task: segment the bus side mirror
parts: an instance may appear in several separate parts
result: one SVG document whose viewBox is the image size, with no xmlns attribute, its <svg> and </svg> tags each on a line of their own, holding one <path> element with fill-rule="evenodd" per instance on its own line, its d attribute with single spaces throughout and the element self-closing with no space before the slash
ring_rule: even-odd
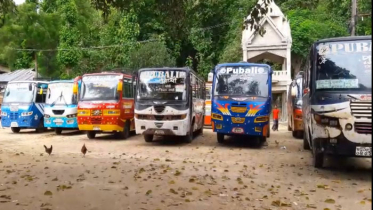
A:
<svg viewBox="0 0 373 210">
<path fill-rule="evenodd" d="M 78 92 L 78 85 L 79 84 L 75 83 L 73 85 L 73 94 L 77 94 Z"/>
<path fill-rule="evenodd" d="M 208 75 L 208 82 L 212 82 L 213 80 L 213 72 L 210 72 Z"/>
<path fill-rule="evenodd" d="M 32 92 L 32 84 L 29 84 L 28 88 L 30 92 L 31 90 Z"/>
<path fill-rule="evenodd" d="M 118 84 L 117 89 L 118 92 L 122 92 L 123 88 L 123 82 L 121 79 Z"/>
<path fill-rule="evenodd" d="M 294 98 L 295 98 L 297 93 L 297 89 L 296 86 L 292 86 L 291 89 L 291 97 Z"/>
</svg>

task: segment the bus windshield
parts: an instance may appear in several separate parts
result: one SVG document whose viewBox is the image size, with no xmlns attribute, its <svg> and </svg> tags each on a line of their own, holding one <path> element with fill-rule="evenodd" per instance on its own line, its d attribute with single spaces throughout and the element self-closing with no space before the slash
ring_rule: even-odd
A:
<svg viewBox="0 0 373 210">
<path fill-rule="evenodd" d="M 371 65 L 371 40 L 354 40 L 356 41 L 333 42 L 320 43 L 317 47 L 316 84 L 316 90 L 356 90 L 371 91 L 372 82 Z"/>
<path fill-rule="evenodd" d="M 23 83 L 11 83 L 7 85 L 6 89 L 4 94 L 3 103 L 29 103 L 33 102 L 34 96 L 34 91 L 35 87 L 34 87 L 33 83 L 21 82 Z M 31 85 L 31 90 L 29 89 L 30 87 Z"/>
<path fill-rule="evenodd" d="M 48 85 L 48 90 L 47 95 L 46 104 L 55 105 L 68 105 L 73 104 L 73 83 L 52 83 Z"/>
<path fill-rule="evenodd" d="M 185 101 L 187 97 L 186 94 L 186 83 L 185 85 L 186 77 L 186 72 L 178 70 L 150 70 L 148 71 L 142 71 L 139 76 L 138 99 L 151 100 L 164 100 L 181 101 Z"/>
<path fill-rule="evenodd" d="M 269 83 L 268 85 L 269 77 L 269 69 L 265 67 L 247 66 L 242 66 L 240 67 L 236 66 L 234 67 L 222 67 L 217 70 L 216 74 L 214 95 L 226 95 L 235 96 L 233 95 L 245 96 L 268 97 L 268 91 Z"/>
<path fill-rule="evenodd" d="M 117 90 L 117 88 L 119 81 L 123 77 L 120 75 L 85 75 L 87 76 L 83 76 L 82 80 L 81 95 L 80 100 L 83 101 L 92 101 L 113 100 L 118 100 L 119 98 L 119 94 Z"/>
</svg>

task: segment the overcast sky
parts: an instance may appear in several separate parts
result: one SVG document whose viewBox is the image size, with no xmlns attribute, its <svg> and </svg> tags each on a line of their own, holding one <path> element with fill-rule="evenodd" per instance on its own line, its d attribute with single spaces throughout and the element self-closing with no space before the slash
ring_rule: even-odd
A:
<svg viewBox="0 0 373 210">
<path fill-rule="evenodd" d="M 17 6 L 18 5 L 21 4 L 25 2 L 25 0 L 13 0 Z"/>
</svg>

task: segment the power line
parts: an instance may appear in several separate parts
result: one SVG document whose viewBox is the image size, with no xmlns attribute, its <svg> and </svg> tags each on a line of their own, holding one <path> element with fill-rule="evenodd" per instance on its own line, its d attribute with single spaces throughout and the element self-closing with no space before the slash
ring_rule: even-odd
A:
<svg viewBox="0 0 373 210">
<path fill-rule="evenodd" d="M 114 45 L 93 46 L 89 47 L 77 47 L 67 48 L 47 49 L 31 49 L 13 48 L 9 48 L 9 49 L 17 51 L 41 52 L 64 51 L 87 50 L 98 50 L 111 48 L 115 48 L 136 44 L 140 44 L 144 43 L 162 41 L 162 39 L 149 39 L 147 40 L 137 41 Z M 242 21 L 235 21 L 237 20 L 233 21 L 222 23 L 212 26 L 202 28 L 192 29 L 190 33 L 192 34 L 195 33 L 210 30 L 216 28 L 237 23 Z"/>
</svg>

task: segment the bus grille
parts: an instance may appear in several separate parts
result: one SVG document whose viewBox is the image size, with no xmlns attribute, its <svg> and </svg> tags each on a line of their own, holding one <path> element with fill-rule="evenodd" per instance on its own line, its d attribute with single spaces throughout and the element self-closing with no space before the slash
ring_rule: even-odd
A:
<svg viewBox="0 0 373 210">
<path fill-rule="evenodd" d="M 244 123 L 245 122 L 245 118 L 235 117 L 231 117 L 232 122 L 235 123 Z"/>
<path fill-rule="evenodd" d="M 164 116 L 162 115 L 154 115 L 155 120 L 160 121 L 162 121 L 164 118 Z"/>
<path fill-rule="evenodd" d="M 372 117 L 372 106 L 371 101 L 351 101 L 350 108 L 351 106 L 351 112 L 352 116 L 356 117 L 357 118 L 366 118 L 371 119 Z"/>
<path fill-rule="evenodd" d="M 231 107 L 231 111 L 235 113 L 245 113 L 247 109 L 247 107 Z"/>
<path fill-rule="evenodd" d="M 10 115 L 10 120 L 17 120 L 18 118 L 18 113 L 16 112 L 11 112 Z"/>
<path fill-rule="evenodd" d="M 162 113 L 164 111 L 165 107 L 166 106 L 154 106 L 154 110 L 158 113 Z"/>
<path fill-rule="evenodd" d="M 370 122 L 355 122 L 354 127 L 356 132 L 362 134 L 372 134 L 372 123 Z"/>
<path fill-rule="evenodd" d="M 101 124 L 102 120 L 101 118 L 93 117 L 91 119 L 91 124 Z"/>
<path fill-rule="evenodd" d="M 56 115 L 62 115 L 64 112 L 64 110 L 52 110 L 52 112 Z"/>
</svg>

